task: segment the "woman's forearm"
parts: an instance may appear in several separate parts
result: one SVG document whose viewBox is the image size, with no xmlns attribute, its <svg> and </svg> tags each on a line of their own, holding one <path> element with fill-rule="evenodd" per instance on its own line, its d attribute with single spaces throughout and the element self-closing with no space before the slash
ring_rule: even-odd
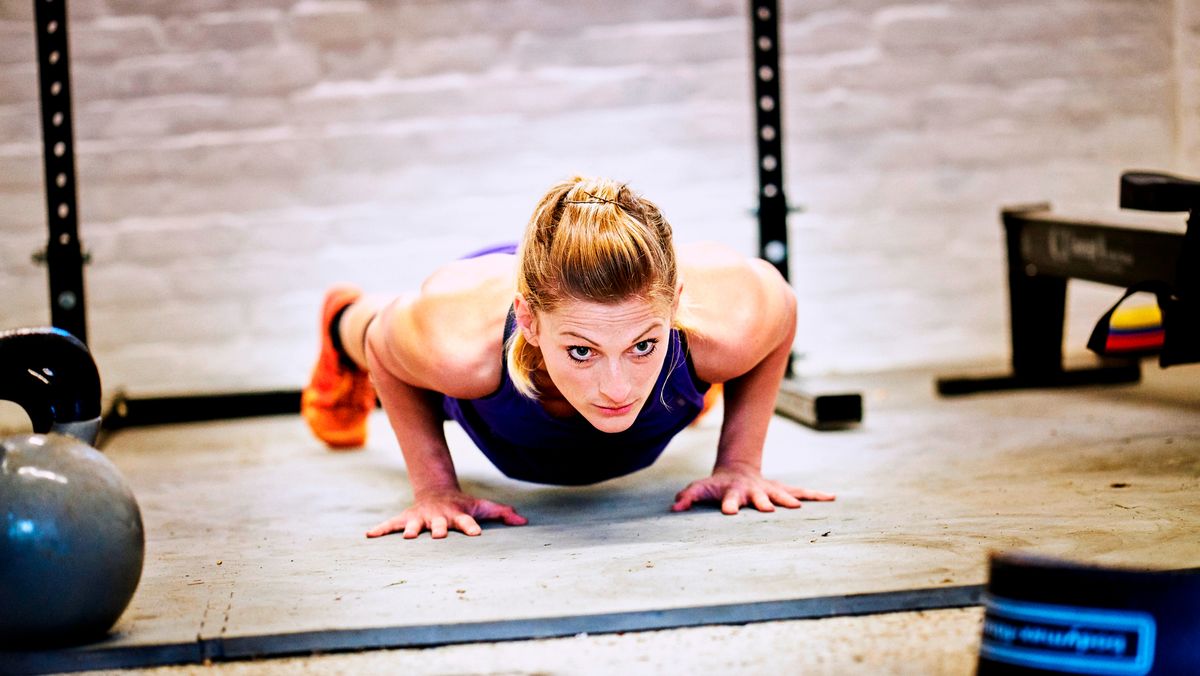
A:
<svg viewBox="0 0 1200 676">
<path fill-rule="evenodd" d="M 436 491 L 460 490 L 456 474 L 445 437 L 443 420 L 440 411 L 442 394 L 413 386 L 392 374 L 380 363 L 373 350 L 368 346 L 367 359 L 377 392 L 393 429 L 403 455 L 414 496 Z"/>
</svg>

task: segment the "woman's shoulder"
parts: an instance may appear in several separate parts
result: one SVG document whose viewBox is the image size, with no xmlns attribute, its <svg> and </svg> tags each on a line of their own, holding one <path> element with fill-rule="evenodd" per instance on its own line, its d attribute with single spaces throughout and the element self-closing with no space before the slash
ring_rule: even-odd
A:
<svg viewBox="0 0 1200 676">
<path fill-rule="evenodd" d="M 420 288 L 420 293 L 424 298 L 441 303 L 468 303 L 475 299 L 500 293 L 509 294 L 509 289 L 515 289 L 516 258 L 509 254 L 490 254 L 482 256 L 452 261 L 439 267 L 425 279 Z"/>
<path fill-rule="evenodd" d="M 512 255 L 490 255 L 455 261 L 443 266 L 428 276 L 417 292 L 399 297 L 384 309 L 379 318 L 388 358 L 383 365 L 411 384 L 459 398 L 474 398 L 488 394 L 498 386 L 501 370 L 503 332 L 515 291 L 515 263 Z"/>
<path fill-rule="evenodd" d="M 697 375 L 708 382 L 723 382 L 748 372 L 776 347 L 782 335 L 791 331 L 795 305 L 793 290 L 774 267 L 761 259 L 745 256 L 727 245 L 711 242 L 698 242 L 678 246 L 678 258 L 682 286 L 681 313 Z"/>
</svg>

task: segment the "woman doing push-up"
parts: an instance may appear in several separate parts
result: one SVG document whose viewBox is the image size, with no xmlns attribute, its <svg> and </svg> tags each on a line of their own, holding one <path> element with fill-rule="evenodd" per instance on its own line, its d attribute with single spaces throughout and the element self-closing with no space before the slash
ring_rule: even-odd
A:
<svg viewBox="0 0 1200 676">
<path fill-rule="evenodd" d="M 537 204 L 519 247 L 501 247 L 450 263 L 432 274 L 418 291 L 387 301 L 362 295 L 355 287 L 339 286 L 327 293 L 322 318 L 322 349 L 313 377 L 303 394 L 303 414 L 316 435 L 335 449 L 362 446 L 377 393 L 400 445 L 414 497 L 412 506 L 368 531 L 369 538 L 396 532 L 413 539 L 426 529 L 439 539 L 451 529 L 478 536 L 480 519 L 521 526 L 527 521 L 512 507 L 468 494 L 460 487 L 444 434 L 443 421 L 455 419 L 497 468 L 515 480 L 577 486 L 622 476 L 651 465 L 675 435 L 699 416 L 712 385 L 723 384 L 724 413 L 713 474 L 690 483 L 677 494 L 671 510 L 682 512 L 698 502 L 716 502 L 727 515 L 749 505 L 763 512 L 799 507 L 802 500 L 833 500 L 834 496 L 770 481 L 761 475 L 763 445 L 796 330 L 796 304 L 792 289 L 772 266 L 713 243 L 674 247 L 670 226 L 654 204 L 617 181 L 576 177 L 552 187 Z"/>
</svg>

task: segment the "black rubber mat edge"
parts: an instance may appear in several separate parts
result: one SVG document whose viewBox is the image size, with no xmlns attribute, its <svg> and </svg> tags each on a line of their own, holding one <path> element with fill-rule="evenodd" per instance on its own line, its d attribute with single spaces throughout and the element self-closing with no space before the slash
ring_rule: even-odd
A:
<svg viewBox="0 0 1200 676">
<path fill-rule="evenodd" d="M 69 649 L 22 652 L 0 652 L 0 673 L 15 675 L 72 672 L 102 669 L 121 669 L 240 660 L 385 649 L 424 648 L 456 644 L 542 639 L 574 636 L 580 634 L 607 634 L 717 625 L 740 625 L 760 622 L 841 617 L 979 606 L 982 602 L 983 584 L 923 589 L 669 609 L 465 623 L 315 631 L 254 636 L 202 638 L 189 643 L 112 647 L 95 646 Z"/>
<path fill-rule="evenodd" d="M 272 391 L 142 398 L 130 398 L 119 392 L 103 419 L 103 429 L 116 430 L 132 427 L 208 421 L 300 413 L 301 392 L 297 390 Z"/>
</svg>

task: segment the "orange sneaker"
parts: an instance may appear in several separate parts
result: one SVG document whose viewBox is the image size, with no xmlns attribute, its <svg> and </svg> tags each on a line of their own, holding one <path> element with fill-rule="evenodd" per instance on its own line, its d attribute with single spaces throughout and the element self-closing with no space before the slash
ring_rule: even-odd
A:
<svg viewBox="0 0 1200 676">
<path fill-rule="evenodd" d="M 692 426 L 697 426 L 703 418 L 707 416 L 723 395 L 723 383 L 717 383 L 711 385 L 704 396 L 703 407 L 699 414 L 690 424 Z"/>
<path fill-rule="evenodd" d="M 333 449 L 348 449 L 362 447 L 366 442 L 368 417 L 375 407 L 376 397 L 373 386 L 366 371 L 346 362 L 334 346 L 329 333 L 330 324 L 338 313 L 362 296 L 359 288 L 348 285 L 337 285 L 327 292 L 322 309 L 320 331 L 321 341 L 320 354 L 309 384 L 302 392 L 301 413 L 315 435 Z"/>
</svg>

